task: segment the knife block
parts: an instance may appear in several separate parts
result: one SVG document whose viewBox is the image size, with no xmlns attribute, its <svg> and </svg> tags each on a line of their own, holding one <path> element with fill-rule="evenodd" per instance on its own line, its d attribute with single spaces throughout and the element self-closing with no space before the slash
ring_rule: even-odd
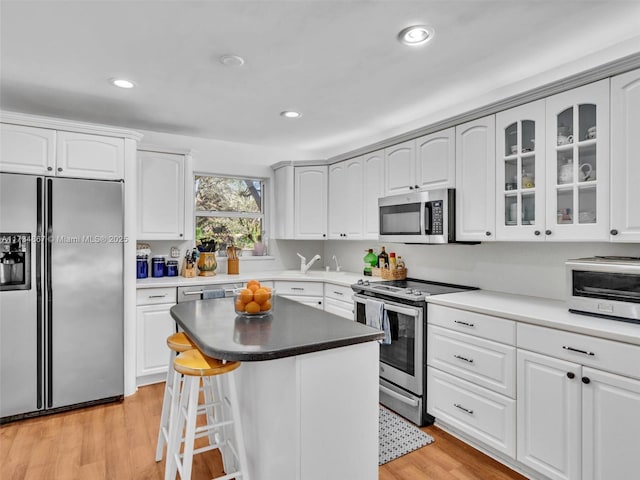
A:
<svg viewBox="0 0 640 480">
<path fill-rule="evenodd" d="M 181 276 L 184 277 L 188 278 L 192 278 L 196 276 L 196 271 L 195 264 L 189 264 L 188 266 L 186 260 L 183 259 L 183 261 L 181 271 Z"/>
<path fill-rule="evenodd" d="M 234 259 L 228 258 L 227 261 L 227 274 L 239 274 L 239 261 L 238 259 Z"/>
</svg>

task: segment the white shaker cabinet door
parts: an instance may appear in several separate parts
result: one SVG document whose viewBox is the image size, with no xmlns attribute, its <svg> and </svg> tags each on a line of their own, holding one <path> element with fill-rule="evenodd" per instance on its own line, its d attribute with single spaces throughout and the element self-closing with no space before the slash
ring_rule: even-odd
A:
<svg viewBox="0 0 640 480">
<path fill-rule="evenodd" d="M 581 476 L 581 388 L 580 374 L 582 369 L 580 365 L 519 349 L 517 355 L 517 460 L 554 480 L 579 480 Z"/>
<path fill-rule="evenodd" d="M 124 178 L 124 139 L 113 137 L 58 131 L 57 139 L 56 176 L 66 177 L 100 179 L 107 180 L 119 180 Z"/>
<path fill-rule="evenodd" d="M 169 350 L 166 345 L 166 339 L 176 331 L 176 324 L 170 314 L 170 308 L 176 304 L 161 304 L 157 305 L 137 306 L 137 348 L 136 373 L 138 377 L 166 372 L 169 359 Z"/>
<path fill-rule="evenodd" d="M 377 239 L 379 234 L 379 222 L 378 199 L 384 195 L 384 184 L 385 180 L 384 171 L 384 151 L 380 150 L 363 156 L 363 173 L 364 181 L 363 185 L 364 207 L 364 216 L 363 237 L 369 239 Z"/>
<path fill-rule="evenodd" d="M 294 226 L 296 239 L 325 239 L 327 226 L 327 166 L 311 166 L 307 167 L 295 167 L 295 219 Z"/>
<path fill-rule="evenodd" d="M 361 239 L 363 236 L 363 160 L 359 157 L 345 161 L 345 171 L 346 187 L 344 193 L 338 197 L 343 199 L 343 207 L 345 211 L 343 229 L 343 239 Z"/>
<path fill-rule="evenodd" d="M 640 381 L 633 379 L 584 367 L 583 372 L 582 396 L 583 400 L 583 419 L 582 434 L 583 454 L 582 458 L 583 470 L 582 480 L 635 479 L 640 471 L 640 441 L 638 437 L 640 430 Z"/>
<path fill-rule="evenodd" d="M 393 195 L 405 193 L 415 189 L 416 183 L 415 156 L 415 140 L 411 140 L 389 147 L 385 149 L 385 195 Z"/>
<path fill-rule="evenodd" d="M 346 208 L 345 199 L 347 187 L 346 161 L 330 165 L 328 168 L 328 184 L 329 188 L 328 201 L 328 239 L 343 239 L 346 227 Z"/>
<path fill-rule="evenodd" d="M 640 242 L 640 174 L 640 70 L 634 70 L 611 79 L 611 199 L 610 240 L 616 242 Z"/>
<path fill-rule="evenodd" d="M 455 128 L 451 128 L 430 134 L 416 139 L 416 174 L 417 184 L 420 189 L 427 188 L 455 188 Z"/>
<path fill-rule="evenodd" d="M 177 240 L 184 239 L 185 221 L 184 214 L 185 196 L 184 165 L 185 159 L 184 155 L 146 151 L 138 151 L 138 231 L 137 238 L 141 240 Z"/>
<path fill-rule="evenodd" d="M 495 239 L 495 117 L 491 115 L 456 127 L 456 215 L 456 239 L 462 241 L 490 241 Z"/>
<path fill-rule="evenodd" d="M 8 124 L 0 124 L 0 170 L 4 172 L 44 175 L 54 175 L 56 134 L 55 130 Z"/>
</svg>

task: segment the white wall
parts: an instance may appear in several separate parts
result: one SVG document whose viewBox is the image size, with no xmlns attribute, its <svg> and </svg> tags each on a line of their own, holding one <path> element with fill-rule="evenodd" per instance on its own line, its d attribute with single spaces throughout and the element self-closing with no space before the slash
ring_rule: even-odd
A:
<svg viewBox="0 0 640 480">
<path fill-rule="evenodd" d="M 489 242 L 476 245 L 412 245 L 357 241 L 327 241 L 324 246 L 324 258 L 330 260 L 334 254 L 338 256 L 339 261 L 345 270 L 361 273 L 366 249 L 373 248 L 376 253 L 380 253 L 380 246 L 384 245 L 387 252 L 395 252 L 405 260 L 410 277 L 479 287 L 483 289 L 565 300 L 565 261 L 569 259 L 603 255 L 619 255 L 640 257 L 640 244 L 574 243 Z M 331 271 L 336 265 L 331 262 Z"/>
</svg>

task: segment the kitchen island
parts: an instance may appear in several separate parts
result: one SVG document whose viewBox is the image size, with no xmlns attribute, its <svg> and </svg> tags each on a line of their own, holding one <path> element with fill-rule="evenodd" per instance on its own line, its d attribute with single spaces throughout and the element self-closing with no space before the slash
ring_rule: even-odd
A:
<svg viewBox="0 0 640 480">
<path fill-rule="evenodd" d="M 203 353 L 221 359 L 243 361 L 241 367 L 235 371 L 250 477 L 255 480 L 281 480 L 342 478 L 369 480 L 378 476 L 378 383 L 379 341 L 383 333 L 371 328 L 278 296 L 271 314 L 257 318 L 237 316 L 234 310 L 232 297 L 183 303 L 172 307 L 171 315 Z"/>
</svg>

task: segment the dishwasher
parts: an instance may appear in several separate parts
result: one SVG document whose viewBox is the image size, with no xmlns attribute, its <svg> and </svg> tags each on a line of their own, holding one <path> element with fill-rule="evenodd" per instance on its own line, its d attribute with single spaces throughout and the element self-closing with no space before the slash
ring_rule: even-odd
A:
<svg viewBox="0 0 640 480">
<path fill-rule="evenodd" d="M 205 298 L 212 298 L 233 297 L 233 289 L 241 288 L 244 284 L 241 282 L 237 282 L 233 283 L 212 284 L 193 286 L 178 287 L 177 296 L 177 303 L 183 303 L 189 301 L 199 300 L 203 299 L 203 294 Z"/>
</svg>

